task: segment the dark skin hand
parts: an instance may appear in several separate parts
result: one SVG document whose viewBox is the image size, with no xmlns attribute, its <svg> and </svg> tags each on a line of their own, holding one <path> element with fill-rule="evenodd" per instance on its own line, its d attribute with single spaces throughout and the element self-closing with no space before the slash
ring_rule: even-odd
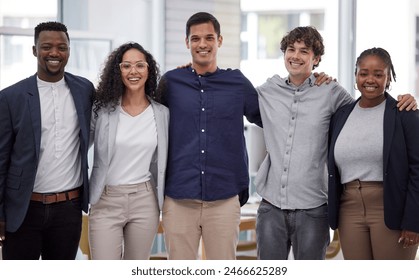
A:
<svg viewBox="0 0 419 280">
<path fill-rule="evenodd" d="M 402 94 L 404 95 L 399 95 L 397 98 L 398 101 L 397 106 L 399 109 L 399 111 L 403 111 L 404 110 L 408 111 L 412 110 L 416 111 L 417 109 L 417 104 L 415 98 L 410 94 Z"/>
<path fill-rule="evenodd" d="M 409 246 L 414 246 L 419 243 L 419 235 L 418 233 L 406 230 L 402 230 L 399 240 L 399 243 L 402 243 L 404 248 L 411 247 Z"/>
<path fill-rule="evenodd" d="M 312 74 L 316 77 L 315 84 L 315 85 L 319 86 L 324 83 L 328 84 L 332 81 L 337 81 L 337 80 L 332 78 L 332 77 L 328 75 L 323 72 L 317 73 L 319 72 L 315 72 Z"/>
</svg>

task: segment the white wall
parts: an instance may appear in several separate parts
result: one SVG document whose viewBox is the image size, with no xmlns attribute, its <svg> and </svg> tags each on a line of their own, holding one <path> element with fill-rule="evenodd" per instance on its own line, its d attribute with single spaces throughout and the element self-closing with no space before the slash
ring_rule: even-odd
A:
<svg viewBox="0 0 419 280">
<path fill-rule="evenodd" d="M 394 1 L 372 0 L 363 0 L 357 2 L 357 37 L 356 58 L 364 50 L 373 47 L 381 47 L 385 49 L 390 53 L 397 76 L 397 82 L 392 84 L 392 89 L 390 93 L 395 96 L 401 93 L 414 93 L 415 77 L 416 74 L 415 69 L 415 22 L 416 18 L 419 14 L 419 1 L 415 0 L 400 0 Z"/>
</svg>

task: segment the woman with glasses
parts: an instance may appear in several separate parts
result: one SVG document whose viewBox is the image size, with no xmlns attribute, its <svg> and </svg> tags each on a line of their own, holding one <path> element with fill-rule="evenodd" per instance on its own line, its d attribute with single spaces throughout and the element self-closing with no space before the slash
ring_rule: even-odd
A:
<svg viewBox="0 0 419 280">
<path fill-rule="evenodd" d="M 164 183 L 167 155 L 169 113 L 167 108 L 155 101 L 159 72 L 157 64 L 152 55 L 137 43 L 125 43 L 110 54 L 103 69 L 95 95 L 90 142 L 94 142 L 94 162 L 90 180 L 90 198 L 89 235 L 91 259 L 149 259 L 153 243 L 159 224 L 159 216 L 163 201 Z"/>
</svg>

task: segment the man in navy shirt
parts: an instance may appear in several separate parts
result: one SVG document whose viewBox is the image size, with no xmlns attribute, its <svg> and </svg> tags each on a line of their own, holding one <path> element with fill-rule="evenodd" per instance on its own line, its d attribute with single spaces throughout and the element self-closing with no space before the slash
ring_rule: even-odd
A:
<svg viewBox="0 0 419 280">
<path fill-rule="evenodd" d="M 261 124 L 257 93 L 251 83 L 239 70 L 221 69 L 217 68 L 217 50 L 222 44 L 223 39 L 220 33 L 220 24 L 212 14 L 200 12 L 191 16 L 187 22 L 185 43 L 192 56 L 192 66 L 169 71 L 162 78 L 160 85 L 163 101 L 170 109 L 169 152 L 166 180 L 166 195 L 163 211 L 163 223 L 166 245 L 170 259 L 197 259 L 200 239 L 202 236 L 207 259 L 235 259 L 236 248 L 238 240 L 240 217 L 240 206 L 247 202 L 249 181 L 248 170 L 248 161 L 245 141 L 243 115 L 252 123 Z"/>
</svg>

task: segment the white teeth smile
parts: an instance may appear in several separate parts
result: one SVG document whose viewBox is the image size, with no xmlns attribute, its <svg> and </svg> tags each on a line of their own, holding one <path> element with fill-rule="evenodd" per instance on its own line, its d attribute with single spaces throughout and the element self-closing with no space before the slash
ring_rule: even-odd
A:
<svg viewBox="0 0 419 280">
<path fill-rule="evenodd" d="M 132 81 L 138 81 L 141 79 L 139 78 L 130 78 L 127 80 Z"/>
<path fill-rule="evenodd" d="M 208 54 L 210 52 L 206 51 L 200 51 L 199 54 Z"/>
<path fill-rule="evenodd" d="M 55 60 L 48 60 L 48 63 L 51 64 L 58 65 L 60 62 L 61 61 Z"/>
<path fill-rule="evenodd" d="M 365 86 L 364 88 L 369 91 L 374 91 L 375 89 L 375 87 L 371 86 Z"/>
</svg>

